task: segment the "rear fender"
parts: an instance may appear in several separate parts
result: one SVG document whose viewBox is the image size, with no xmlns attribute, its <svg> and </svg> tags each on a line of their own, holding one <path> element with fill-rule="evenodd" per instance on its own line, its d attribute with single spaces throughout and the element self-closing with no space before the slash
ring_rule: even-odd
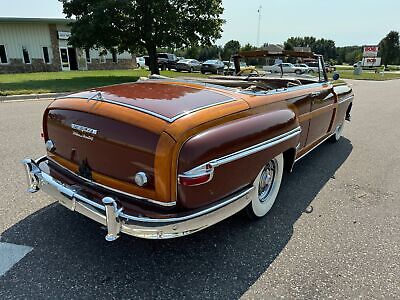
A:
<svg viewBox="0 0 400 300">
<path fill-rule="evenodd" d="M 177 203 L 185 209 L 193 209 L 209 204 L 229 195 L 251 184 L 263 166 L 274 157 L 290 149 L 294 149 L 299 142 L 300 132 L 298 121 L 294 112 L 287 106 L 286 102 L 279 102 L 247 111 L 242 117 L 207 129 L 193 136 L 185 142 L 180 151 L 178 162 L 178 174 L 182 175 L 189 174 L 194 169 L 209 164 L 213 167 L 212 179 L 206 183 L 194 186 L 187 186 L 178 183 Z"/>
</svg>

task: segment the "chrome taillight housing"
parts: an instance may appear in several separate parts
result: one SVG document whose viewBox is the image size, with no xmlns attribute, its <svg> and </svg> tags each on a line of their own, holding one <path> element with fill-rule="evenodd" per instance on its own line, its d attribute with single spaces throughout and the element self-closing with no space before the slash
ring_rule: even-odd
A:
<svg viewBox="0 0 400 300">
<path fill-rule="evenodd" d="M 183 185 L 186 186 L 195 186 L 199 185 L 204 184 L 212 180 L 214 173 L 214 167 L 209 163 L 198 167 L 179 175 L 178 178 L 178 183 Z"/>
</svg>

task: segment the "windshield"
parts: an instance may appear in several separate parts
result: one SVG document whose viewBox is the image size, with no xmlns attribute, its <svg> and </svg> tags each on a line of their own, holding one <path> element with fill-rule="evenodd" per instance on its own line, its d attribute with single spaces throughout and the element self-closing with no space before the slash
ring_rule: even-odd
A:
<svg viewBox="0 0 400 300">
<path fill-rule="evenodd" d="M 179 60 L 178 63 L 187 63 L 191 62 L 191 59 L 181 59 L 183 60 Z"/>
</svg>

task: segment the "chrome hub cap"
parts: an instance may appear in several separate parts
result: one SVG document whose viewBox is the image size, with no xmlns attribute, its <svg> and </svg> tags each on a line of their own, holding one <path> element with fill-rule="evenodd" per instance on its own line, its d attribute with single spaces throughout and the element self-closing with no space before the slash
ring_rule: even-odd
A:
<svg viewBox="0 0 400 300">
<path fill-rule="evenodd" d="M 260 177 L 258 188 L 258 197 L 260 202 L 264 202 L 269 194 L 272 188 L 275 177 L 275 176 L 277 169 L 277 165 L 275 161 L 276 160 L 271 160 L 265 167 Z"/>
<path fill-rule="evenodd" d="M 341 124 L 337 126 L 336 129 L 335 136 L 336 134 L 336 139 L 339 139 L 341 137 L 343 129 L 343 124 Z"/>
</svg>

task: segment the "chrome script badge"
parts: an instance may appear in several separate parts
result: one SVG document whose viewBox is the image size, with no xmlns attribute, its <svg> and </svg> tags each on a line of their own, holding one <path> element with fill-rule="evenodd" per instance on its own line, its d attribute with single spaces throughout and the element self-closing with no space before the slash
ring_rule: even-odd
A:
<svg viewBox="0 0 400 300">
<path fill-rule="evenodd" d="M 72 123 L 71 126 L 72 129 L 74 129 L 72 133 L 74 135 L 83 138 L 93 141 L 93 138 L 95 137 L 91 136 L 92 135 L 97 135 L 98 131 L 99 130 L 88 127 Z M 89 133 L 90 135 L 88 135 Z"/>
</svg>

